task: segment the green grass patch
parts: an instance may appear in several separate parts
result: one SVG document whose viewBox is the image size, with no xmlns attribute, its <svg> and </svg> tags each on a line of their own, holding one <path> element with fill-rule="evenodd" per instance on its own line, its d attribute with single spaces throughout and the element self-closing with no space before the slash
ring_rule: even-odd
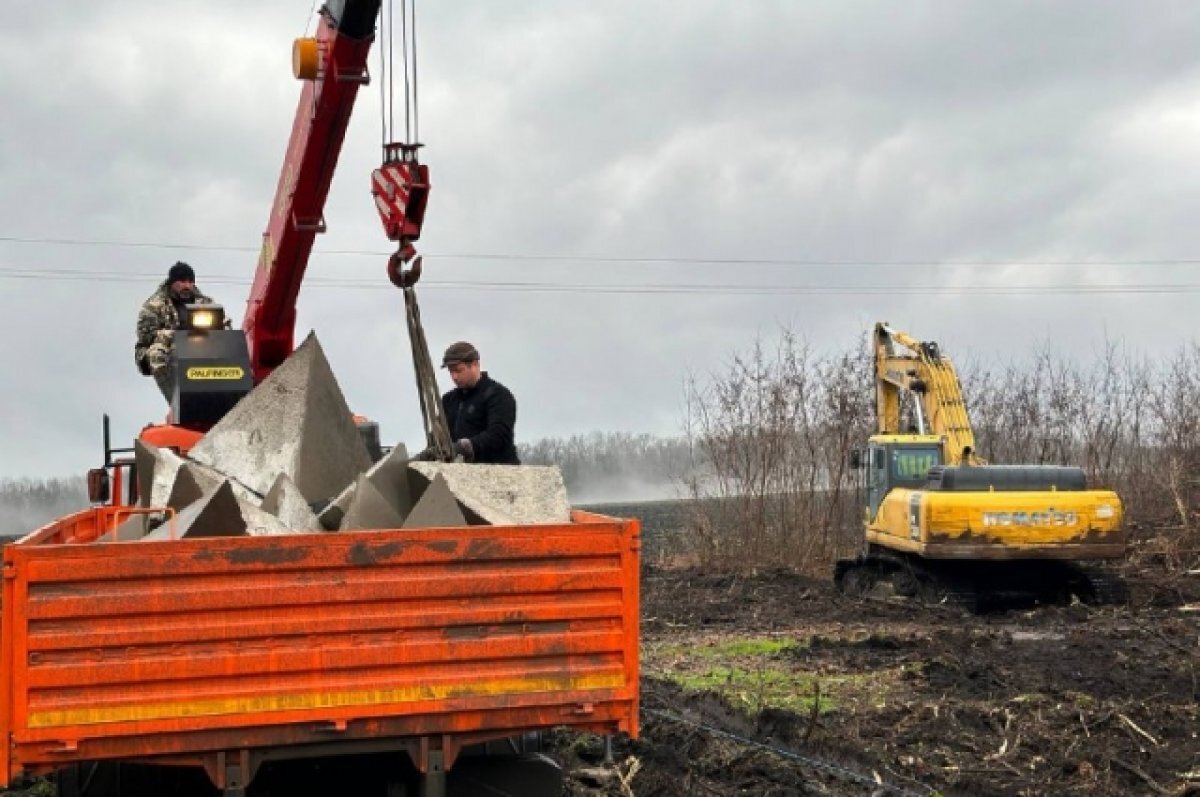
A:
<svg viewBox="0 0 1200 797">
<path fill-rule="evenodd" d="M 760 639 L 756 640 L 740 640 L 728 642 L 715 649 L 720 655 L 735 656 L 772 656 L 796 647 L 796 641 L 787 639 Z"/>
<path fill-rule="evenodd" d="M 749 668 L 734 666 L 718 666 L 698 671 L 671 674 L 667 676 L 687 689 L 695 691 L 713 691 L 720 694 L 733 705 L 753 713 L 772 707 L 800 713 L 811 712 L 815 703 L 820 713 L 826 713 L 836 708 L 833 698 L 817 688 L 818 681 L 825 689 L 825 681 L 817 679 L 806 673 L 797 673 L 771 668 Z"/>
<path fill-rule="evenodd" d="M 754 657 L 768 657 L 801 647 L 800 643 L 793 639 L 764 638 L 754 639 L 733 640 L 710 646 L 689 645 L 674 643 L 657 646 L 652 650 L 656 656 L 667 658 L 684 657 L 692 659 L 720 659 Z"/>
<path fill-rule="evenodd" d="M 815 709 L 820 713 L 828 713 L 847 706 L 878 705 L 889 695 L 888 681 L 896 676 L 896 671 L 889 669 L 868 672 L 820 673 L 805 669 L 803 656 L 794 655 L 810 646 L 810 639 L 781 638 L 777 636 L 719 640 L 711 643 L 672 643 L 649 646 L 645 651 L 644 662 L 647 672 L 672 681 L 691 691 L 709 691 L 719 694 L 732 705 L 747 712 L 756 713 L 766 708 L 774 708 L 807 715 Z"/>
</svg>

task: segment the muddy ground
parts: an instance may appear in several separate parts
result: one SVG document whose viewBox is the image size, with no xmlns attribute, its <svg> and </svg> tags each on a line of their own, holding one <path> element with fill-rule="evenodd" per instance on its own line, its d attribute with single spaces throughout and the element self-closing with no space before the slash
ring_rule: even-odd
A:
<svg viewBox="0 0 1200 797">
<path fill-rule="evenodd" d="M 1125 567 L 1131 594 L 1129 605 L 1099 608 L 1077 605 L 977 615 L 953 607 L 920 605 L 904 599 L 855 599 L 838 594 L 827 580 L 778 570 L 736 575 L 648 567 L 642 579 L 642 728 L 639 740 L 616 739 L 614 765 L 604 766 L 601 739 L 562 732 L 553 735 L 553 753 L 569 772 L 567 794 L 577 797 L 694 795 L 1163 795 L 1200 797 L 1200 576 L 1146 561 Z M 323 760 L 297 774 L 282 772 L 260 776 L 251 795 L 391 794 L 361 763 L 340 771 Z M 201 776 L 170 788 L 177 797 L 211 793 Z M 24 794 L 53 795 L 46 783 Z"/>
<path fill-rule="evenodd" d="M 602 750 L 595 740 L 560 736 L 558 753 L 573 771 L 569 793 L 576 795 L 976 795 L 1200 795 L 1200 576 L 1172 575 L 1153 563 L 1126 569 L 1132 593 L 1128 606 L 1096 608 L 1078 605 L 975 615 L 947 606 L 920 606 L 902 599 L 850 599 L 824 581 L 779 571 L 717 576 L 693 570 L 647 570 L 643 579 L 643 725 L 640 739 L 619 741 L 614 769 L 596 768 Z"/>
</svg>

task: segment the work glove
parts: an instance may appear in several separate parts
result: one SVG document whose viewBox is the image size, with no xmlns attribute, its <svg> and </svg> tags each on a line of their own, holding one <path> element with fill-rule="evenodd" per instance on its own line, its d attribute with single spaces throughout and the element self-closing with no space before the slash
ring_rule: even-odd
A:
<svg viewBox="0 0 1200 797">
<path fill-rule="evenodd" d="M 469 439 L 464 438 L 457 441 L 454 445 L 456 453 L 462 457 L 464 462 L 472 462 L 474 459 L 474 452 L 473 447 Z"/>
</svg>

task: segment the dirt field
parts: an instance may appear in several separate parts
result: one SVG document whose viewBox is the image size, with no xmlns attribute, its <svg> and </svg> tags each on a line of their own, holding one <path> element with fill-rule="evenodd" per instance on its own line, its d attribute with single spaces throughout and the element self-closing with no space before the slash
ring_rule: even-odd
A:
<svg viewBox="0 0 1200 797">
<path fill-rule="evenodd" d="M 901 599 L 852 599 L 838 594 L 827 581 L 776 570 L 738 576 L 648 567 L 643 576 L 643 725 L 641 739 L 615 741 L 615 766 L 604 767 L 600 739 L 559 732 L 553 752 L 570 773 L 567 794 L 576 797 L 695 795 L 1140 795 L 1200 795 L 1200 575 L 1169 577 L 1154 563 L 1127 568 L 1132 595 L 1129 606 L 1096 608 L 1079 605 L 977 616 L 946 606 L 920 606 Z M 354 794 L 383 794 L 384 781 L 358 762 L 340 776 L 331 762 L 320 762 L 276 783 L 264 775 L 251 794 L 329 794 L 318 774 L 355 783 Z M 171 789 L 175 795 L 210 794 L 201 778 Z M 54 794 L 43 786 L 22 794 Z"/>
<path fill-rule="evenodd" d="M 1080 605 L 976 616 L 948 607 L 919 607 L 902 600 L 856 600 L 839 595 L 826 582 L 775 571 L 744 576 L 708 575 L 694 571 L 649 570 L 643 578 L 643 734 L 639 741 L 617 743 L 617 774 L 606 781 L 595 767 L 603 751 L 594 739 L 560 738 L 559 754 L 572 767 L 571 795 L 708 795 L 1200 795 L 1200 592 L 1200 576 L 1169 577 L 1149 567 L 1127 574 L 1133 595 L 1128 607 L 1091 608 Z"/>
</svg>

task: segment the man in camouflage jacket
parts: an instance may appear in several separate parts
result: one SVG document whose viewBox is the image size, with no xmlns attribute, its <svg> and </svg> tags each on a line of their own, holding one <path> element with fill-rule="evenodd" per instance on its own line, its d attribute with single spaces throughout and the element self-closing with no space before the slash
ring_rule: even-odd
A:
<svg viewBox="0 0 1200 797">
<path fill-rule="evenodd" d="M 175 331 L 186 325 L 186 304 L 212 304 L 211 299 L 200 292 L 196 286 L 194 270 L 186 263 L 178 262 L 170 268 L 167 278 L 143 304 L 137 319 L 135 351 L 135 362 L 142 375 L 152 376 L 169 404 L 174 390 L 173 348 Z"/>
</svg>

